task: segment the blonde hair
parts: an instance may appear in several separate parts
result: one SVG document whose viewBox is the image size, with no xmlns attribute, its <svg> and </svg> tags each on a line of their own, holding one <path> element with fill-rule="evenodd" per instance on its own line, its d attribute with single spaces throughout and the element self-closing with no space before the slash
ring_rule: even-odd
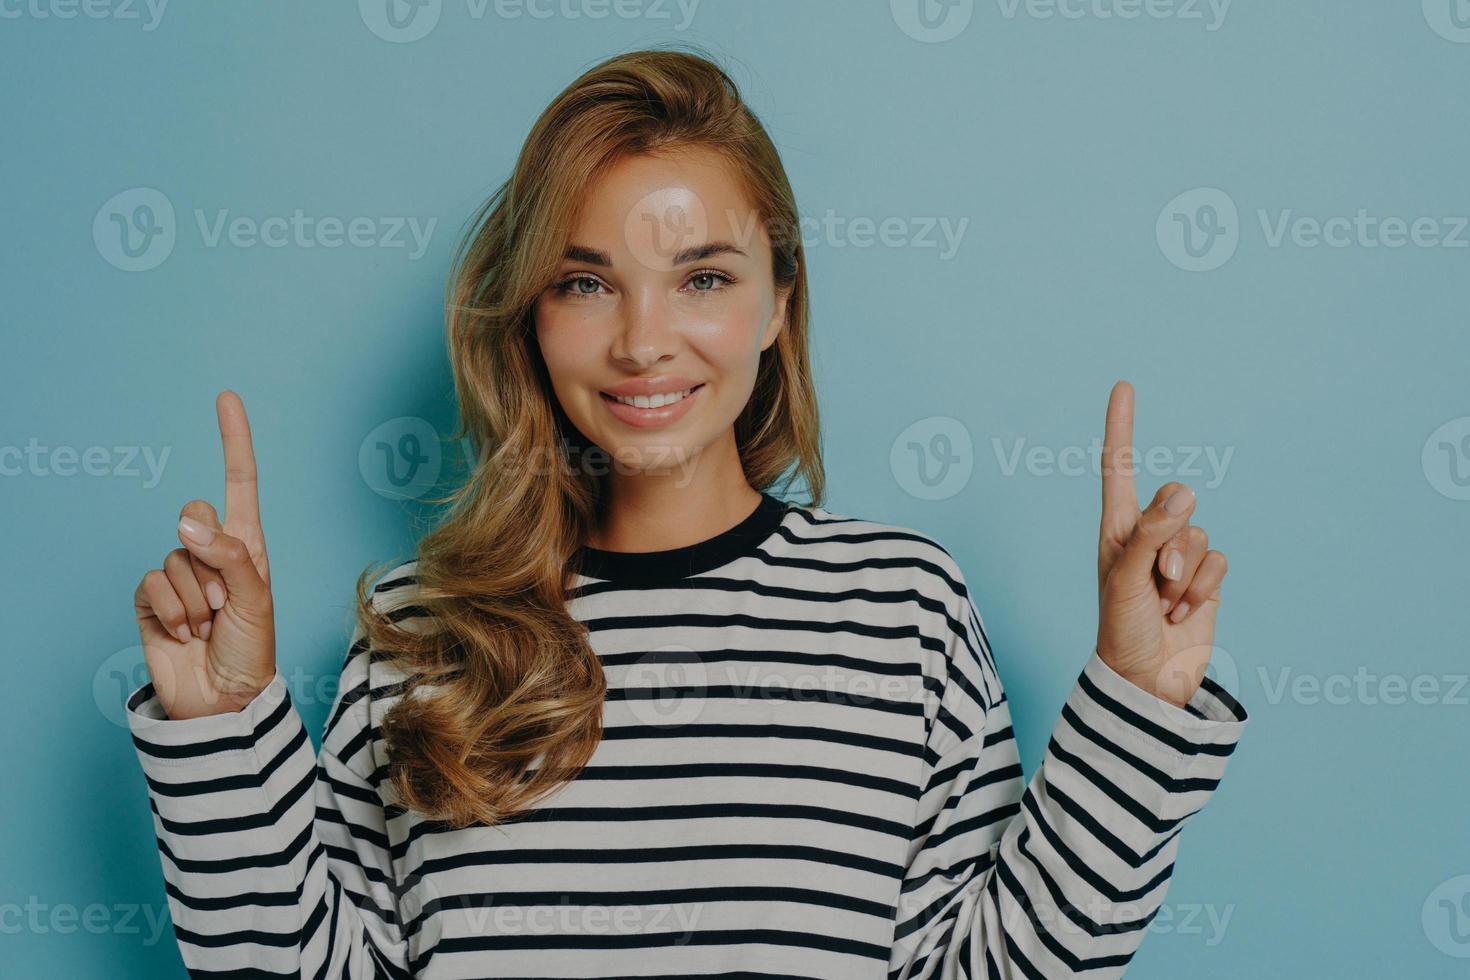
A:
<svg viewBox="0 0 1470 980">
<path fill-rule="evenodd" d="M 370 586 L 380 569 L 366 568 L 357 581 L 357 616 L 367 644 L 408 675 L 403 694 L 381 721 L 390 779 L 402 805 L 452 825 L 494 824 L 533 804 L 583 769 L 601 738 L 606 681 L 585 629 L 568 611 L 575 553 L 601 516 L 604 482 L 558 456 L 589 448 L 560 410 L 535 338 L 534 301 L 551 284 L 564 254 L 584 188 L 624 155 L 692 147 L 712 148 L 731 164 L 771 237 L 775 286 L 790 287 L 786 326 L 761 357 L 752 395 L 734 425 L 743 472 L 753 488 L 766 491 L 794 464 L 787 486 L 800 477 L 815 505 L 824 498 L 818 414 L 808 355 L 806 274 L 795 199 L 774 145 L 726 72 L 705 56 L 655 48 L 614 56 L 585 71 L 553 100 L 533 125 L 510 176 L 479 209 L 456 253 L 446 301 L 447 343 L 459 406 L 457 440 L 469 437 L 475 460 L 462 485 L 438 502 L 450 505 L 417 548 L 415 614 L 432 616 L 434 630 L 408 629 L 373 606 Z"/>
</svg>

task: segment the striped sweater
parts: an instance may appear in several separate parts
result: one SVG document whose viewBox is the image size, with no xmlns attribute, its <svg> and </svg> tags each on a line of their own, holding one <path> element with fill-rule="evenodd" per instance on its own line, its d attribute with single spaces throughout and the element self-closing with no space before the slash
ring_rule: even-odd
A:
<svg viewBox="0 0 1470 980">
<path fill-rule="evenodd" d="M 1121 976 L 1167 891 L 1181 829 L 1213 794 L 1248 715 L 1209 677 L 1184 709 L 1155 698 L 1114 673 L 1093 651 L 1071 689 L 1038 769 L 1023 781 L 1006 695 L 979 612 L 952 555 L 923 532 L 788 503 L 768 494 L 742 523 L 698 544 L 650 554 L 581 549 L 569 612 L 585 627 L 608 680 L 603 736 L 585 772 L 512 822 L 452 829 L 396 804 L 378 728 L 406 679 L 354 629 L 319 750 L 315 750 L 280 674 L 242 711 L 170 721 L 147 683 L 126 699 L 133 741 L 146 779 L 170 911 L 183 960 L 193 977 L 575 977 L 1040 978 Z M 413 560 L 377 580 L 373 602 L 413 623 Z"/>
</svg>

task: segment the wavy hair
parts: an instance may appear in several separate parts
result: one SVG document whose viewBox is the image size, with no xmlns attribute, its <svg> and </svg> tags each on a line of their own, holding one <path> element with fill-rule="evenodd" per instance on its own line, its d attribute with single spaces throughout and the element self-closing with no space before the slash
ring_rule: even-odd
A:
<svg viewBox="0 0 1470 980">
<path fill-rule="evenodd" d="M 356 614 L 367 644 L 406 674 L 403 696 L 387 711 L 380 729 L 389 754 L 388 776 L 402 804 L 455 827 L 502 822 L 580 773 L 601 739 L 606 681 L 585 629 L 568 612 L 576 553 L 604 512 L 605 478 L 587 474 L 564 457 L 590 448 L 559 407 L 535 338 L 534 301 L 552 283 L 567 246 L 583 191 L 623 155 L 696 147 L 713 148 L 732 166 L 771 239 L 776 288 L 790 286 L 786 326 L 761 356 L 753 392 L 734 425 L 743 472 L 753 488 L 766 491 L 791 469 L 786 488 L 800 477 L 814 505 L 824 498 L 818 414 L 808 355 L 806 274 L 796 203 L 776 148 L 727 73 L 705 55 L 651 48 L 617 55 L 590 68 L 558 94 L 534 123 L 509 177 L 475 213 L 456 252 L 446 298 L 447 344 L 460 412 L 455 441 L 466 439 L 475 451 L 462 485 L 434 502 L 449 505 L 417 546 L 415 608 L 389 614 L 375 607 L 369 587 L 380 571 L 369 565 L 356 582 Z M 409 628 L 409 614 L 431 617 L 434 629 Z"/>
</svg>

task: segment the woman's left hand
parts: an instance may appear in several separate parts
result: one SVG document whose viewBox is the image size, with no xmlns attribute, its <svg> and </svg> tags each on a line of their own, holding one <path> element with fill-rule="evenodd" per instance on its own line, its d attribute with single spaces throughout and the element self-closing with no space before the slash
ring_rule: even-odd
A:
<svg viewBox="0 0 1470 980">
<path fill-rule="evenodd" d="M 1134 392 L 1128 381 L 1118 381 L 1111 391 L 1107 412 L 1102 465 L 1102 510 L 1099 543 L 1099 608 L 1098 655 L 1113 671 L 1155 696 L 1182 707 L 1198 689 L 1212 652 L 1220 585 L 1227 571 L 1226 558 L 1219 550 L 1209 550 L 1206 532 L 1188 522 L 1197 501 L 1192 491 L 1182 483 L 1170 482 L 1161 487 L 1146 510 L 1140 510 L 1134 481 L 1132 439 Z"/>
</svg>

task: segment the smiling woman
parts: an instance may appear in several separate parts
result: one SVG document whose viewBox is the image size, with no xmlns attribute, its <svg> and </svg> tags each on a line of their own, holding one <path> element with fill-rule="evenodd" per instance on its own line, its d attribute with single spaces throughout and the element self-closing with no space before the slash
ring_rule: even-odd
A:
<svg viewBox="0 0 1470 980">
<path fill-rule="evenodd" d="M 226 391 L 217 402 L 228 484 L 223 521 L 202 499 L 185 504 L 178 549 L 140 584 L 135 599 L 151 680 L 128 697 L 128 717 L 147 782 L 180 951 L 196 975 L 396 977 L 708 977 L 955 978 L 1121 976 L 1167 890 L 1182 828 L 1211 796 L 1246 722 L 1245 710 L 1205 672 L 1225 560 L 1190 523 L 1193 493 L 1170 483 L 1141 511 L 1131 473 L 1133 389 L 1119 382 L 1108 404 L 1099 553 L 1099 639 L 1072 686 L 1039 770 L 1024 782 L 1000 669 L 966 578 L 948 551 L 922 531 L 826 510 L 816 400 L 808 359 L 806 276 L 794 197 L 773 145 L 725 72 L 698 54 L 642 50 L 597 64 L 558 96 L 535 123 L 510 178 L 483 207 L 457 257 L 448 300 L 448 343 L 465 435 L 485 451 L 414 558 L 358 577 L 358 616 L 319 753 L 314 751 L 276 663 L 270 573 L 259 519 L 253 446 L 242 403 Z M 811 498 L 798 504 L 771 491 L 800 478 Z M 551 448 L 561 466 L 529 466 Z"/>
<path fill-rule="evenodd" d="M 648 492 L 637 489 L 671 482 L 651 479 L 677 465 L 696 465 L 699 487 L 669 487 L 684 496 L 692 490 L 717 500 L 744 486 L 734 425 L 750 403 L 764 354 L 782 334 L 795 281 L 789 274 L 778 284 L 776 258 L 761 215 L 773 205 L 751 201 L 740 168 L 715 149 L 698 145 L 615 157 L 584 204 L 554 285 L 542 294 L 534 308 L 537 341 L 560 406 L 580 435 L 628 465 L 633 481 L 614 473 L 606 489 L 610 498 Z M 657 550 L 641 532 L 626 542 L 630 550 Z M 727 518 L 749 509 L 749 493 L 740 493 Z"/>
</svg>

